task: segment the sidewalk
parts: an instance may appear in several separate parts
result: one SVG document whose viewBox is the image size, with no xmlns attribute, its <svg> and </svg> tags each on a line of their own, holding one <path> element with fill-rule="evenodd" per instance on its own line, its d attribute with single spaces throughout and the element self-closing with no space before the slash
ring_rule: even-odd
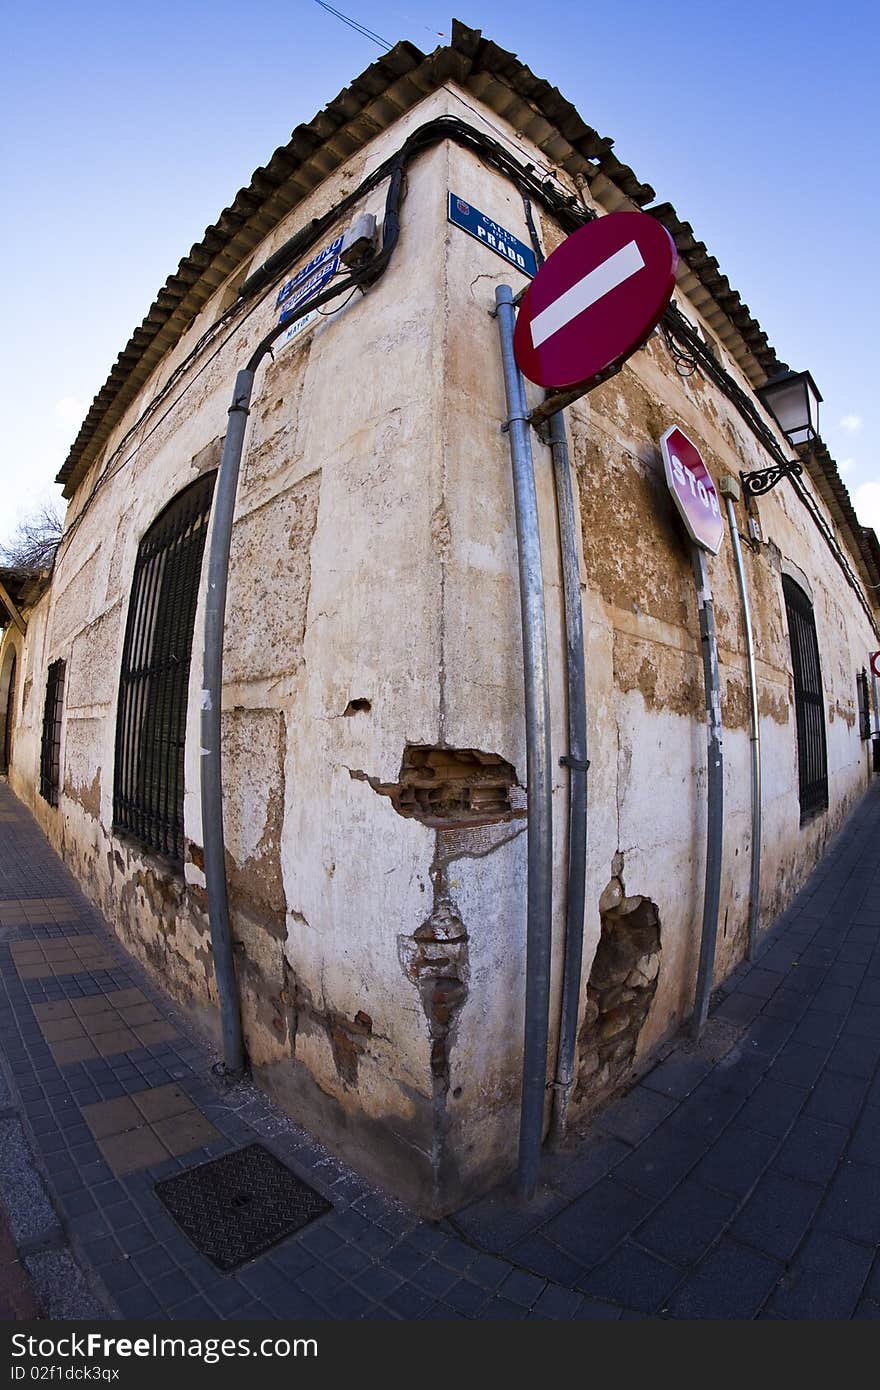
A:
<svg viewBox="0 0 880 1390">
<path fill-rule="evenodd" d="M 5 1210 L 0 1205 L 0 1321 L 30 1320 L 39 1316 L 39 1310 L 27 1275 L 19 1258 Z"/>
<path fill-rule="evenodd" d="M 874 785 L 791 908 L 764 941 L 756 964 L 739 968 L 720 992 L 699 1046 L 680 1041 L 625 1097 L 604 1111 L 571 1153 L 547 1157 L 539 1197 L 527 1210 L 494 1193 L 438 1225 L 427 1223 L 378 1192 L 326 1153 L 248 1084 L 225 1090 L 211 1078 L 215 1058 L 117 943 L 5 783 L 0 783 L 0 1058 L 12 1082 L 12 1100 L 71 1249 L 92 1291 L 113 1318 L 350 1318 L 609 1319 L 637 1317 L 842 1319 L 880 1316 L 880 967 L 880 783 Z M 228 1274 L 198 1251 L 156 1196 L 156 1182 L 258 1141 L 330 1204 L 323 1216 Z"/>
</svg>

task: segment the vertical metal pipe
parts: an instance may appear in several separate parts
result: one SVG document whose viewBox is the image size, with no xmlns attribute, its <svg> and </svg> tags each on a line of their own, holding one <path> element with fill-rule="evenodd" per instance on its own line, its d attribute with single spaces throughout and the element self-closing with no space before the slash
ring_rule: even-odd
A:
<svg viewBox="0 0 880 1390">
<path fill-rule="evenodd" d="M 873 708 L 873 732 L 871 742 L 871 751 L 869 759 L 869 777 L 880 770 L 880 762 L 878 762 L 878 751 L 880 751 L 880 702 L 878 702 L 878 681 L 873 666 L 873 661 L 869 658 L 871 666 L 871 673 Z"/>
<path fill-rule="evenodd" d="M 561 1012 L 551 1124 L 552 1141 L 560 1142 L 566 1134 L 568 1107 L 573 1086 L 582 971 L 587 838 L 587 719 L 584 632 L 577 539 L 577 526 L 566 429 L 562 411 L 550 417 L 548 429 L 553 462 L 562 567 L 565 618 L 568 713 L 568 755 L 560 760 L 569 770 L 569 817 L 566 914 Z"/>
<path fill-rule="evenodd" d="M 566 1135 L 568 1107 L 573 1087 L 582 971 L 587 833 L 587 719 L 584 641 L 576 519 L 564 414 L 561 410 L 549 418 L 547 427 L 553 463 L 560 550 L 563 577 L 568 727 L 568 754 L 559 761 L 569 769 L 569 810 L 566 905 L 563 978 L 551 1124 L 551 1140 L 559 1144 Z M 545 260 L 528 196 L 523 193 L 524 210 L 537 265 L 542 266 Z"/>
<path fill-rule="evenodd" d="M 701 547 L 693 545 L 692 559 L 697 591 L 707 710 L 707 836 L 704 904 L 699 963 L 692 1028 L 693 1037 L 698 1038 L 707 1016 L 713 979 L 720 896 L 723 837 L 723 766 L 719 668 L 713 603 L 705 554 Z"/>
<path fill-rule="evenodd" d="M 254 370 L 241 370 L 237 375 L 213 502 L 213 523 L 208 561 L 201 721 L 200 780 L 205 872 L 214 966 L 220 1004 L 224 1065 L 227 1076 L 239 1075 L 245 1067 L 239 995 L 233 956 L 226 875 L 221 766 L 221 720 L 223 644 L 229 555 L 236 493 L 254 374 Z"/>
<path fill-rule="evenodd" d="M 748 959 L 752 960 L 756 949 L 760 901 L 760 876 L 762 825 L 760 729 L 753 629 L 743 558 L 733 498 L 730 494 L 725 493 L 726 506 L 742 608 L 746 645 L 750 698 L 751 728 L 750 732 L 751 750 L 751 863 L 748 929 Z"/>
<path fill-rule="evenodd" d="M 552 902 L 552 794 L 548 671 L 544 593 L 537 501 L 524 384 L 514 359 L 513 340 L 515 317 L 511 287 L 503 285 L 496 288 L 496 305 L 508 412 L 507 429 L 510 444 L 517 536 L 523 642 L 527 766 L 528 830 L 527 949 L 523 1067 L 519 1145 L 518 1190 L 524 1201 L 533 1197 L 537 1185 L 543 1129 L 549 1023 Z"/>
</svg>

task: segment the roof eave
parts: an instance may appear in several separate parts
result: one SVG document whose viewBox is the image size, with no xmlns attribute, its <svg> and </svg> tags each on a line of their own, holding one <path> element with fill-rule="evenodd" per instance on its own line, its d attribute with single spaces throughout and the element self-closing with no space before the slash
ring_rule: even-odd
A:
<svg viewBox="0 0 880 1390">
<path fill-rule="evenodd" d="M 706 249 L 668 203 L 651 206 L 655 192 L 613 154 L 613 141 L 597 134 L 553 85 L 538 77 L 514 55 L 482 37 L 482 33 L 453 20 L 451 42 L 428 55 L 405 40 L 380 57 L 308 123 L 296 127 L 288 144 L 279 148 L 180 262 L 116 361 L 91 406 L 57 478 L 67 498 L 71 497 L 142 386 L 214 293 L 285 215 L 337 168 L 430 93 L 451 80 L 466 88 L 538 146 L 552 165 L 587 181 L 598 203 L 608 211 L 625 204 L 643 208 L 668 227 L 708 306 L 709 319 L 753 385 L 759 385 L 781 365 L 763 332 Z"/>
</svg>

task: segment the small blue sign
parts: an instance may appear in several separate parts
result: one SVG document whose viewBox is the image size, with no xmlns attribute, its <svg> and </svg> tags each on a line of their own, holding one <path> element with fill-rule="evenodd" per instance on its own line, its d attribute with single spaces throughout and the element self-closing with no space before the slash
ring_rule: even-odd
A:
<svg viewBox="0 0 880 1390">
<path fill-rule="evenodd" d="M 486 215 L 450 191 L 448 198 L 448 220 L 464 230 L 528 277 L 533 278 L 537 272 L 537 264 L 534 251 Z"/>
<path fill-rule="evenodd" d="M 328 260 L 324 260 L 320 267 L 310 278 L 303 280 L 297 276 L 298 288 L 285 298 L 283 311 L 279 318 L 279 323 L 283 324 L 288 322 L 296 316 L 298 305 L 318 293 L 338 271 L 340 263 L 338 256 L 333 256 Z M 291 291 L 295 282 L 291 282 Z"/>
<path fill-rule="evenodd" d="M 319 267 L 323 265 L 330 257 L 335 257 L 342 245 L 344 235 L 339 235 L 335 240 L 326 246 L 298 271 L 296 275 L 280 289 L 276 301 L 276 308 L 288 300 L 296 288 Z"/>
</svg>

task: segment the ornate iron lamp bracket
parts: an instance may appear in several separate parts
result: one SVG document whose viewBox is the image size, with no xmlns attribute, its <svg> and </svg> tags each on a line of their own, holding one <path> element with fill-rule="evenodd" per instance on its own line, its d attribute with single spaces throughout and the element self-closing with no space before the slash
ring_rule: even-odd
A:
<svg viewBox="0 0 880 1390">
<path fill-rule="evenodd" d="M 744 493 L 754 496 L 769 492 L 784 476 L 800 477 L 803 472 L 803 465 L 794 460 L 778 465 L 774 465 L 747 473 L 740 473 Z"/>
</svg>

